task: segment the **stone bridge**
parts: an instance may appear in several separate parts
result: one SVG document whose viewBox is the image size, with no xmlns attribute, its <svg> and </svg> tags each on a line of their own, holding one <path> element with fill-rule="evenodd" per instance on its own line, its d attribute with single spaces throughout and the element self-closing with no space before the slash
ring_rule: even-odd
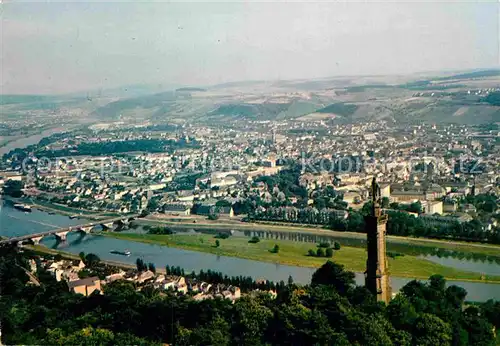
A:
<svg viewBox="0 0 500 346">
<path fill-rule="evenodd" d="M 125 216 L 102 220 L 96 221 L 91 223 L 52 230 L 44 232 L 37 233 L 14 237 L 6 239 L 0 240 L 0 245 L 11 243 L 17 243 L 31 240 L 35 244 L 39 244 L 41 240 L 45 237 L 54 235 L 58 241 L 65 241 L 68 233 L 73 232 L 78 232 L 88 234 L 92 232 L 95 226 L 100 226 L 104 229 L 111 229 L 115 224 L 128 225 L 130 221 L 136 219 L 139 215 L 129 215 Z"/>
</svg>

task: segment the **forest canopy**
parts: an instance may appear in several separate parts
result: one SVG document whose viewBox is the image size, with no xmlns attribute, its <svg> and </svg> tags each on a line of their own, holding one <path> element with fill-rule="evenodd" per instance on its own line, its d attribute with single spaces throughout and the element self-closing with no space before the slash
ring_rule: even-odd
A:
<svg viewBox="0 0 500 346">
<path fill-rule="evenodd" d="M 343 266 L 329 261 L 315 272 L 310 285 L 299 286 L 289 279 L 288 284 L 280 283 L 276 298 L 264 292 L 253 292 L 233 302 L 218 298 L 195 302 L 189 295 L 179 295 L 170 291 L 163 292 L 150 288 L 139 290 L 130 282 L 118 281 L 104 286 L 103 295 L 95 293 L 88 297 L 70 293 L 65 282 L 58 282 L 49 274 L 40 268 L 37 273 L 41 286 L 27 285 L 27 259 L 13 248 L 2 248 L 0 266 L 2 341 L 7 344 L 94 345 L 132 344 L 139 345 L 159 345 L 163 343 L 180 345 L 430 345 L 495 345 L 494 327 L 500 328 L 500 303 L 492 301 L 482 304 L 464 306 L 467 292 L 458 286 L 448 285 L 441 276 L 433 276 L 426 282 L 413 281 L 407 284 L 387 306 L 377 301 L 364 287 L 354 285 L 354 274 L 344 270 Z"/>
</svg>

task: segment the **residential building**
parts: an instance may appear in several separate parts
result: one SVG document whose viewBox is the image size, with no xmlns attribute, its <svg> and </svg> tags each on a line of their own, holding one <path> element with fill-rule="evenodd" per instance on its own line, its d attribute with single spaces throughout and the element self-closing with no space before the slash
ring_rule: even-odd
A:
<svg viewBox="0 0 500 346">
<path fill-rule="evenodd" d="M 72 291 L 81 294 L 85 296 L 89 296 L 91 294 L 95 291 L 101 291 L 101 285 L 100 281 L 98 277 L 90 277 L 82 279 L 68 282 L 68 286 L 71 292 Z"/>
<path fill-rule="evenodd" d="M 191 205 L 190 205 L 178 203 L 176 204 L 165 204 L 163 207 L 163 211 L 165 214 L 174 215 L 180 215 L 189 216 L 191 212 Z"/>
<path fill-rule="evenodd" d="M 443 202 L 441 201 L 429 201 L 427 204 L 427 208 L 426 212 L 429 214 L 443 214 Z"/>
</svg>

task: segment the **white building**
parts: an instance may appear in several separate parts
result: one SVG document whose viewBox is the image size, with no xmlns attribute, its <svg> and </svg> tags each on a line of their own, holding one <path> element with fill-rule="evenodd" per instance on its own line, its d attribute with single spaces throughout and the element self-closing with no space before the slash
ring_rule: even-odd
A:
<svg viewBox="0 0 500 346">
<path fill-rule="evenodd" d="M 429 201 L 427 204 L 427 208 L 426 212 L 429 214 L 443 214 L 443 202 L 441 201 Z"/>
</svg>

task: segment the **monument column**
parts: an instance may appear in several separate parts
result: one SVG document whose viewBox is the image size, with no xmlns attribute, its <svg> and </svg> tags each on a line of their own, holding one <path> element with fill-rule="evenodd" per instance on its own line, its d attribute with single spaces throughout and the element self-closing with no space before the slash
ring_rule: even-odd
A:
<svg viewBox="0 0 500 346">
<path fill-rule="evenodd" d="M 380 203 L 380 188 L 373 177 L 371 190 L 372 206 L 369 216 L 365 216 L 365 228 L 367 235 L 367 266 L 365 274 L 365 287 L 376 296 L 378 301 L 382 301 L 387 304 L 391 299 L 391 289 L 389 279 L 388 265 L 386 253 L 386 241 L 385 237 L 386 233 L 387 215 L 382 213 Z"/>
</svg>

